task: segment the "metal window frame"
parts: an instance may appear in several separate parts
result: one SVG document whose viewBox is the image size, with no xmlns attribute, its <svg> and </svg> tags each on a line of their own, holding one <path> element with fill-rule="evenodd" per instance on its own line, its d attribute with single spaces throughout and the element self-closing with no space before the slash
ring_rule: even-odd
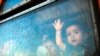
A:
<svg viewBox="0 0 100 56">
<path fill-rule="evenodd" d="M 51 3 L 57 0 L 48 0 L 44 2 L 32 7 L 21 12 L 9 17 L 5 19 L 0 21 L 0 23 L 2 23 L 14 18 L 22 15 L 31 11 L 39 8 L 46 5 Z M 32 0 L 26 0 L 28 1 L 24 1 L 20 3 L 9 9 L 1 13 L 4 14 L 5 14 L 13 9 L 17 9 L 15 8 L 18 7 L 20 4 L 20 6 L 23 5 L 23 4 L 28 2 Z"/>
<path fill-rule="evenodd" d="M 98 19 L 100 18 L 99 14 L 100 15 L 99 7 L 97 5 L 97 1 L 99 0 L 87 0 L 90 2 L 90 6 L 92 19 L 94 30 L 95 37 L 94 35 L 95 39 L 94 37 L 95 41 L 96 49 L 96 53 L 93 55 L 98 56 L 99 56 L 100 52 L 99 54 L 100 50 L 100 46 L 99 41 L 100 43 L 100 37 L 99 39 L 100 35 L 99 31 L 100 29 L 99 28 Z"/>
</svg>

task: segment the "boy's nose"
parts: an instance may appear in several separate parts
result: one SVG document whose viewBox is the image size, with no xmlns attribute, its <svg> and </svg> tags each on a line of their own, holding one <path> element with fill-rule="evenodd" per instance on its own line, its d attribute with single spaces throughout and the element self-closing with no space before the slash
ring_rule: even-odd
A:
<svg viewBox="0 0 100 56">
<path fill-rule="evenodd" d="M 74 36 L 71 36 L 72 39 L 74 39 Z"/>
<path fill-rule="evenodd" d="M 75 38 L 75 34 L 71 34 L 73 35 L 70 37 Z"/>
</svg>

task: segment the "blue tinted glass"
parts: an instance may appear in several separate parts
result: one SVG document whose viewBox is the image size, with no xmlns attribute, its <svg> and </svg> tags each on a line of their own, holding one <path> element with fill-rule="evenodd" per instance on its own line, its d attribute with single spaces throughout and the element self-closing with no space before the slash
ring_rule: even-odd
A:
<svg viewBox="0 0 100 56">
<path fill-rule="evenodd" d="M 95 53 L 95 47 L 96 49 L 94 42 L 95 44 L 94 37 L 95 39 L 94 34 L 92 23 L 91 14 L 88 0 L 60 0 L 46 6 L 30 12 L 21 16 L 17 17 L 14 19 L 8 21 L 4 23 L 0 24 L 0 55 L 3 56 L 3 55 L 8 56 L 43 56 L 93 56 L 94 51 Z M 14 4 L 18 2 L 19 1 L 13 0 L 15 2 L 8 1 L 12 4 Z M 74 32 L 74 30 L 79 32 L 76 35 Z M 70 36 L 66 35 L 70 33 L 73 34 Z M 9 6 L 10 8 L 10 4 L 8 4 Z M 60 40 L 58 39 L 59 37 L 60 39 Z M 19 0 L 21 1 L 23 0 Z M 72 38 L 73 37 L 75 38 Z"/>
</svg>

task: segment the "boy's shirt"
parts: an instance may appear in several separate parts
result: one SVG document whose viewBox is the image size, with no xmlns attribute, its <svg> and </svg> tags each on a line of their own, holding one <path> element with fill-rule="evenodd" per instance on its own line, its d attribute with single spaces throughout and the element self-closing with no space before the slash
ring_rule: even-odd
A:
<svg viewBox="0 0 100 56">
<path fill-rule="evenodd" d="M 58 52 L 59 56 L 84 56 L 85 54 L 85 49 L 83 47 L 79 46 L 76 47 L 72 46 L 66 46 L 66 50 L 63 51 L 59 49 L 59 54 Z"/>
</svg>

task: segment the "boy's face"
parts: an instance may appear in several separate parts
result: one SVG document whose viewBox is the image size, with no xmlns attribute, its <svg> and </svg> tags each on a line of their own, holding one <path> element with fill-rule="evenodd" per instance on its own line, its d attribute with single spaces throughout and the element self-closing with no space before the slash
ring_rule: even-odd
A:
<svg viewBox="0 0 100 56">
<path fill-rule="evenodd" d="M 81 31 L 77 25 L 71 25 L 73 26 L 69 26 L 66 30 L 67 34 L 67 39 L 70 44 L 76 46 L 81 43 L 82 36 L 82 32 Z"/>
</svg>

